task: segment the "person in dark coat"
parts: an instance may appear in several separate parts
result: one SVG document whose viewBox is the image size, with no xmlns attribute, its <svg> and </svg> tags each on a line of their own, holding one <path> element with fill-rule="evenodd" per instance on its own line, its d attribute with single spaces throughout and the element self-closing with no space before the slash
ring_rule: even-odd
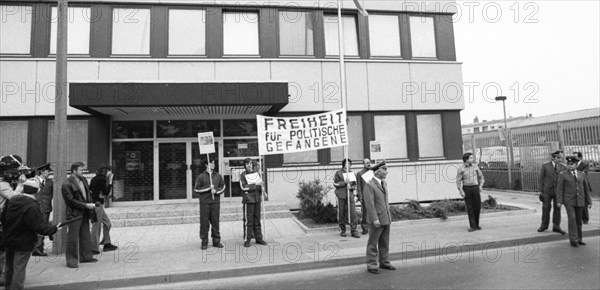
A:
<svg viewBox="0 0 600 290">
<path fill-rule="evenodd" d="M 573 152 L 572 154 L 576 156 L 579 160 L 577 164 L 576 165 L 576 169 L 585 173 L 587 177 L 589 170 L 589 166 L 590 168 L 589 162 L 583 160 L 583 156 L 581 152 Z M 583 224 L 588 224 L 589 220 L 589 211 L 587 207 L 583 208 L 582 216 L 582 220 Z M 588 187 L 590 192 L 590 196 L 593 190 L 590 183 L 589 182 L 589 177 L 588 179 Z"/>
<path fill-rule="evenodd" d="M 7 203 L 6 210 L 3 211 L 1 219 L 3 224 L 3 244 L 6 250 L 6 268 L 5 287 L 8 289 L 23 289 L 26 273 L 26 268 L 39 234 L 44 235 L 51 235 L 57 232 L 59 225 L 53 225 L 46 222 L 43 217 L 39 204 L 34 195 L 39 191 L 39 181 L 35 178 L 31 178 L 23 183 L 23 194 L 12 198 Z"/>
<path fill-rule="evenodd" d="M 368 232 L 367 214 L 365 205 L 364 200 L 364 187 L 366 183 L 362 176 L 371 169 L 371 159 L 363 159 L 363 168 L 356 174 L 357 184 L 357 195 L 359 200 L 361 204 L 361 208 L 362 216 L 361 222 L 362 234 L 367 234 Z"/>
<path fill-rule="evenodd" d="M 335 195 L 336 195 L 338 203 L 338 224 L 340 228 L 342 237 L 346 237 L 346 222 L 350 225 L 351 236 L 355 238 L 360 238 L 357 232 L 357 217 L 355 201 L 356 179 L 354 174 L 350 169 L 352 162 L 349 158 L 342 161 L 342 168 L 335 173 L 334 178 Z M 343 175 L 347 172 L 346 179 Z M 352 176 L 354 176 L 354 180 L 351 180 Z M 346 166 L 347 165 L 348 169 L 346 172 Z M 348 209 L 348 205 L 350 205 L 350 209 Z M 349 215 L 350 219 L 347 219 Z"/>
<path fill-rule="evenodd" d="M 49 178 L 51 170 L 50 163 L 48 163 L 36 169 L 38 173 L 36 177 L 39 183 L 40 187 L 39 191 L 35 195 L 37 202 L 38 200 L 43 217 L 44 222 L 48 223 L 50 215 L 52 211 L 53 187 L 53 181 Z M 38 239 L 32 254 L 32 256 L 47 256 L 44 250 L 44 243 L 45 235 L 38 235 Z"/>
<path fill-rule="evenodd" d="M 66 252 L 65 252 L 67 267 L 72 268 L 78 268 L 78 262 L 85 263 L 96 262 L 99 261 L 92 256 L 92 244 L 89 225 L 90 219 L 95 209 L 95 205 L 92 200 L 87 179 L 83 176 L 84 170 L 84 164 L 80 162 L 74 162 L 71 167 L 71 174 L 62 185 L 61 192 L 65 202 L 66 208 L 66 219 L 69 220 L 82 216 L 81 220 L 72 223 L 68 225 Z"/>
<path fill-rule="evenodd" d="M 244 160 L 245 171 L 240 174 L 240 185 L 243 192 L 243 197 L 242 201 L 245 215 L 244 214 L 245 228 L 245 238 L 244 247 L 250 247 L 250 242 L 252 238 L 255 238 L 256 243 L 260 245 L 267 245 L 266 241 L 263 240 L 261 225 L 261 215 L 262 189 L 263 183 L 262 178 L 256 182 L 249 181 L 247 176 L 258 172 L 254 170 L 253 162 L 249 157 Z"/>
<path fill-rule="evenodd" d="M 592 203 L 589 191 L 589 185 L 585 172 L 576 170 L 576 165 L 578 161 L 577 156 L 567 156 L 567 162 L 568 170 L 559 174 L 556 190 L 557 203 L 559 208 L 564 204 L 567 212 L 568 222 L 568 231 L 570 243 L 574 248 L 585 244 L 582 239 L 582 212 L 584 207 L 591 207 Z"/>
<path fill-rule="evenodd" d="M 106 252 L 116 250 L 118 247 L 111 244 L 110 231 L 112 225 L 110 220 L 104 209 L 104 204 L 106 199 L 110 194 L 110 188 L 107 179 L 108 173 L 112 174 L 109 167 L 104 166 L 98 169 L 96 176 L 92 178 L 89 188 L 92 199 L 95 205 L 96 217 L 97 221 L 92 224 L 92 230 L 91 234 L 92 242 L 92 251 L 98 255 L 100 252 L 100 245 L 103 245 L 103 251 Z M 100 240 L 100 235 L 102 230 L 103 232 L 103 237 L 101 242 Z"/>
<path fill-rule="evenodd" d="M 225 247 L 220 243 L 221 239 L 219 226 L 220 222 L 220 196 L 225 190 L 225 184 L 223 178 L 219 173 L 214 171 L 215 166 L 215 162 L 213 159 L 210 163 L 205 164 L 206 170 L 199 175 L 196 179 L 194 190 L 200 194 L 199 198 L 200 210 L 200 229 L 201 249 L 206 250 L 208 246 L 208 235 L 209 227 L 212 227 L 211 235 L 214 247 L 219 248 Z"/>
<path fill-rule="evenodd" d="M 366 255 L 367 269 L 369 273 L 375 274 L 379 274 L 378 265 L 380 269 L 393 270 L 397 269 L 389 262 L 389 244 L 390 230 L 392 218 L 389 209 L 389 193 L 386 181 L 387 173 L 387 167 L 385 161 L 383 161 L 373 166 L 374 176 L 364 187 L 364 193 L 365 204 L 367 208 L 367 221 L 369 225 L 369 239 L 367 245 Z"/>
<path fill-rule="evenodd" d="M 553 226 L 553 231 L 563 235 L 566 233 L 560 228 L 561 218 L 561 211 L 557 204 L 556 193 L 556 186 L 559 174 L 567 169 L 565 165 L 561 163 L 563 156 L 561 150 L 551 153 L 552 161 L 543 164 L 540 171 L 539 179 L 540 199 L 543 203 L 542 212 L 542 219 L 541 224 L 537 231 L 542 232 L 548 229 L 550 220 L 550 211 L 553 210 L 553 216 L 552 220 Z M 555 206 L 551 206 L 553 202 Z"/>
</svg>

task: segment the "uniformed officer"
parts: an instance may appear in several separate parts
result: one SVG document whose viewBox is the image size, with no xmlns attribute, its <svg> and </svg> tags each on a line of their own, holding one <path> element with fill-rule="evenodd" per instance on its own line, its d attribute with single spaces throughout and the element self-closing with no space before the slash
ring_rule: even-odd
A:
<svg viewBox="0 0 600 290">
<path fill-rule="evenodd" d="M 219 173 L 214 171 L 215 167 L 215 161 L 211 160 L 207 165 L 205 162 L 206 170 L 197 177 L 194 190 L 200 194 L 199 198 L 200 208 L 200 237 L 202 241 L 201 248 L 202 250 L 206 250 L 208 246 L 208 235 L 209 227 L 212 227 L 211 235 L 214 247 L 219 248 L 224 248 L 220 241 L 221 239 L 219 226 L 220 212 L 220 196 L 225 190 L 225 184 L 223 178 Z"/>
<path fill-rule="evenodd" d="M 245 216 L 244 220 L 245 222 L 245 239 L 244 247 L 250 247 L 250 240 L 254 237 L 257 244 L 262 245 L 268 245 L 263 239 L 260 220 L 261 214 L 262 190 L 263 183 L 262 179 L 258 181 L 255 181 L 251 178 L 247 178 L 250 174 L 259 173 L 254 170 L 252 161 L 249 157 L 244 160 L 245 171 L 240 174 L 240 185 L 243 191 L 243 204 Z"/>
<path fill-rule="evenodd" d="M 49 177 L 52 170 L 49 163 L 44 165 L 37 168 L 37 174 L 36 178 L 39 183 L 39 191 L 35 195 L 37 202 L 38 200 L 43 217 L 43 223 L 49 223 L 49 217 L 52 211 L 53 187 L 53 181 Z M 33 251 L 31 256 L 48 256 L 44 251 L 44 242 L 45 236 L 39 234 Z"/>
</svg>

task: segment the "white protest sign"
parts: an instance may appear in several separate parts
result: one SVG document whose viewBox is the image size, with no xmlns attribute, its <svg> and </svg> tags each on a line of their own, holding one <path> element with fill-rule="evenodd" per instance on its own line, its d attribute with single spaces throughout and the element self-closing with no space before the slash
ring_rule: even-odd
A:
<svg viewBox="0 0 600 290">
<path fill-rule="evenodd" d="M 215 153 L 215 150 L 213 133 L 212 131 L 210 132 L 198 133 L 198 139 L 200 155 L 201 154 Z"/>
<path fill-rule="evenodd" d="M 381 144 L 379 141 L 370 141 L 370 158 L 373 160 L 379 160 L 383 159 Z"/>
<path fill-rule="evenodd" d="M 308 151 L 343 146 L 348 145 L 348 131 L 345 111 L 342 109 L 314 115 L 294 117 L 272 117 L 257 115 L 259 154 L 264 155 L 299 152 Z"/>
<path fill-rule="evenodd" d="M 374 176 L 374 172 L 372 170 L 368 170 L 368 171 L 361 175 L 361 178 L 367 183 L 371 181 L 371 180 Z"/>
</svg>

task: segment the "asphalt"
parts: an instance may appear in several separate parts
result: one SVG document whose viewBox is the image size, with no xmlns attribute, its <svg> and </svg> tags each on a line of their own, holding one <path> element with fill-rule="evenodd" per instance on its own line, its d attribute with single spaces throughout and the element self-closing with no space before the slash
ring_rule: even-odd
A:
<svg viewBox="0 0 600 290">
<path fill-rule="evenodd" d="M 32 257 L 28 265 L 25 287 L 29 289 L 94 289 L 139 286 L 222 278 L 235 277 L 364 264 L 368 235 L 363 235 L 359 238 L 341 237 L 336 229 L 329 228 L 307 232 L 292 218 L 266 220 L 266 234 L 267 246 L 253 245 L 249 248 L 243 248 L 242 221 L 221 222 L 222 249 L 210 247 L 204 251 L 200 250 L 199 224 L 170 225 L 114 228 L 110 231 L 113 243 L 119 246 L 119 250 L 100 254 L 97 263 L 80 264 L 78 269 L 67 268 L 64 256 L 51 253 L 48 257 Z M 467 252 L 481 252 L 500 247 L 526 247 L 531 244 L 563 240 L 565 248 L 570 247 L 567 235 L 562 235 L 549 231 L 537 233 L 541 217 L 541 205 L 536 194 L 525 192 L 484 190 L 481 196 L 493 195 L 501 204 L 518 205 L 523 210 L 482 214 L 480 221 L 481 231 L 467 232 L 468 224 L 466 216 L 451 217 L 444 221 L 436 219 L 393 222 L 391 230 L 390 259 L 395 260 L 417 258 L 452 259 Z M 599 200 L 595 198 L 589 224 L 583 227 L 583 238 L 600 235 L 600 223 Z M 562 229 L 567 230 L 566 212 L 563 206 Z"/>
</svg>

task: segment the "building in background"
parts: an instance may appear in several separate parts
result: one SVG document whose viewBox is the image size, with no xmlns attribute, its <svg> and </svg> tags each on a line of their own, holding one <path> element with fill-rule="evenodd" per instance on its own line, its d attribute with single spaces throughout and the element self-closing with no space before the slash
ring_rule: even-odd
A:
<svg viewBox="0 0 600 290">
<path fill-rule="evenodd" d="M 307 115 L 341 108 L 338 56 L 337 11 L 334 1 L 303 1 L 274 3 L 267 1 L 197 1 L 117 1 L 69 1 L 68 76 L 69 86 L 68 137 L 64 144 L 68 149 L 68 161 L 84 161 L 92 172 L 102 164 L 110 163 L 116 172 L 114 187 L 117 205 L 192 201 L 194 197 L 192 187 L 204 156 L 199 154 L 196 133 L 213 131 L 218 151 L 211 156 L 229 186 L 225 196 L 240 196 L 237 172 L 247 156 L 258 160 L 256 114 L 279 116 Z M 388 162 L 390 188 L 396 188 L 389 202 L 401 202 L 408 199 L 429 200 L 458 197 L 453 180 L 462 152 L 460 112 L 464 107 L 461 64 L 456 61 L 452 16 L 456 5 L 451 1 L 410 2 L 402 1 L 367 1 L 365 5 L 371 16 L 360 16 L 351 0 L 344 0 L 343 16 L 346 59 L 350 158 L 358 161 L 369 156 L 369 141 L 377 139 Z M 0 1 L 0 78 L 1 82 L 0 119 L 0 154 L 19 154 L 31 166 L 54 161 L 53 142 L 54 94 L 56 35 L 56 3 L 33 1 Z M 320 178 L 329 184 L 343 157 L 343 151 L 341 147 L 301 153 L 268 156 L 263 159 L 271 199 L 297 206 L 295 195 L 298 181 Z"/>
</svg>

